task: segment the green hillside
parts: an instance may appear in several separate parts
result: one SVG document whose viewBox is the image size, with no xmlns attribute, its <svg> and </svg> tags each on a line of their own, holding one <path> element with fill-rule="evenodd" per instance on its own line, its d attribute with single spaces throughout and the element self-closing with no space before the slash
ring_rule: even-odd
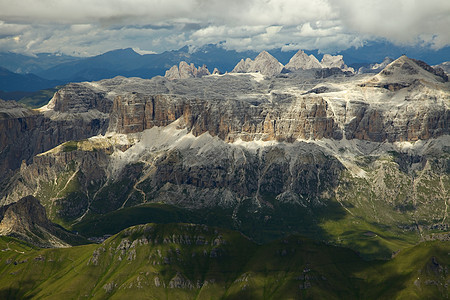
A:
<svg viewBox="0 0 450 300">
<path fill-rule="evenodd" d="M 260 245 L 253 242 L 238 232 L 203 225 L 181 224 L 147 224 L 128 228 L 100 244 L 94 244 L 58 249 L 38 249 L 12 238 L 0 237 L 0 299 L 24 299 L 31 298 L 54 299 L 121 299 L 126 298 L 141 299 L 286 299 L 444 299 L 449 296 L 448 284 L 450 280 L 448 270 L 450 263 L 450 244 L 443 242 L 426 242 L 404 250 L 391 260 L 366 261 L 349 249 L 324 244 L 298 236 L 294 236 Z"/>
</svg>

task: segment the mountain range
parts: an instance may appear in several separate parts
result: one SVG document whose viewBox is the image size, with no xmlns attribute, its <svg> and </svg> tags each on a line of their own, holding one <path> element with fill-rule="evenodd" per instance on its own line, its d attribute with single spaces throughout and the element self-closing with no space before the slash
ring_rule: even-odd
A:
<svg viewBox="0 0 450 300">
<path fill-rule="evenodd" d="M 200 66 L 205 65 L 211 69 L 216 68 L 223 73 L 231 71 L 240 60 L 246 58 L 255 59 L 259 52 L 251 51 L 238 52 L 233 50 L 226 50 L 220 45 L 211 44 L 196 48 L 186 46 L 178 50 L 168 51 L 158 54 L 150 54 L 140 55 L 130 48 L 114 50 L 103 54 L 87 58 L 48 54 L 39 54 L 33 57 L 14 53 L 0 53 L 0 67 L 7 69 L 11 72 L 21 74 L 33 74 L 34 81 L 24 78 L 18 78 L 16 74 L 9 78 L 4 77 L 0 82 L 0 90 L 8 92 L 17 91 L 34 91 L 65 83 L 98 80 L 119 76 L 149 78 L 159 75 L 163 75 L 166 70 L 182 61 Z M 418 47 L 396 46 L 387 42 L 369 43 L 357 49 L 353 48 L 342 51 L 336 54 L 342 55 L 349 66 L 355 69 L 383 61 L 386 56 L 395 57 L 406 54 L 434 65 L 450 60 L 450 47 L 434 50 Z M 285 66 L 297 51 L 297 50 L 272 49 L 267 51 Z M 312 54 L 322 60 L 323 54 L 316 51 L 305 51 L 308 55 Z"/>
<path fill-rule="evenodd" d="M 155 297 L 296 298 L 442 298 L 448 296 L 450 236 L 448 217 L 450 178 L 450 84 L 445 71 L 404 55 L 378 66 L 368 66 L 372 73 L 357 72 L 346 65 L 341 56 L 317 56 L 298 51 L 282 62 L 264 50 L 259 54 L 236 62 L 229 73 L 209 72 L 206 65 L 198 68 L 187 59 L 166 67 L 166 77 L 158 76 L 149 79 L 118 76 L 110 79 L 66 84 L 57 91 L 48 104 L 38 109 L 31 109 L 12 101 L 0 101 L 0 230 L 10 237 L 0 237 L 2 248 L 0 269 L 8 276 L 0 278 L 0 295 L 7 297 L 59 297 L 63 294 L 75 297 L 119 298 L 128 292 L 138 297 L 149 290 Z M 33 247 L 52 247 L 86 243 L 85 238 L 100 244 L 42 251 Z M 41 212 L 36 220 L 30 215 L 28 207 Z M 45 280 L 40 280 L 38 274 L 45 274 Z"/>
</svg>

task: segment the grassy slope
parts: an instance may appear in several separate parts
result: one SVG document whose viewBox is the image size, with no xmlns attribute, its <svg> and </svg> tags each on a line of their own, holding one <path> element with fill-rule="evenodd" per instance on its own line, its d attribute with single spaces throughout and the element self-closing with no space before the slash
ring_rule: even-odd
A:
<svg viewBox="0 0 450 300">
<path fill-rule="evenodd" d="M 407 232 L 391 226 L 382 226 L 368 222 L 361 218 L 347 214 L 341 214 L 339 208 L 329 205 L 325 208 L 320 206 L 316 212 L 310 213 L 303 208 L 298 206 L 283 205 L 267 211 L 256 214 L 242 213 L 241 223 L 237 225 L 232 220 L 231 216 L 232 212 L 223 209 L 209 210 L 195 210 L 189 211 L 169 205 L 157 203 L 143 205 L 122 209 L 103 215 L 90 214 L 81 222 L 72 226 L 71 229 L 85 236 L 102 236 L 106 234 L 115 234 L 128 227 L 152 222 L 157 223 L 169 223 L 180 222 L 202 224 L 232 229 L 237 228 L 246 235 L 251 237 L 260 243 L 264 243 L 294 233 L 320 240 L 331 241 L 337 245 L 347 247 L 359 252 L 365 259 L 381 258 L 385 259 L 390 258 L 393 252 L 412 246 L 418 242 L 418 238 L 416 232 Z M 266 215 L 271 216 L 269 220 L 264 219 Z"/>
<path fill-rule="evenodd" d="M 50 299 L 72 298 L 117 299 L 129 298 L 156 299 L 206 299 L 223 297 L 229 299 L 278 299 L 282 298 L 377 299 L 381 298 L 398 299 L 444 298 L 448 293 L 450 257 L 450 245 L 442 242 L 426 242 L 400 252 L 394 259 L 387 261 L 365 261 L 350 250 L 323 244 L 295 236 L 261 245 L 257 245 L 236 232 L 199 225 L 177 224 L 149 224 L 126 229 L 99 245 L 86 245 L 63 249 L 37 249 L 11 238 L 0 238 L 0 262 L 0 299 L 7 299 L 32 297 Z"/>
</svg>

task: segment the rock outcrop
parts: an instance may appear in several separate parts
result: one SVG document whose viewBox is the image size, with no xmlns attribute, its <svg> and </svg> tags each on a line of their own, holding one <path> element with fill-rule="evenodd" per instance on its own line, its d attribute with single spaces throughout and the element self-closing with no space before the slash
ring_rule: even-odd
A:
<svg viewBox="0 0 450 300">
<path fill-rule="evenodd" d="M 262 51 L 253 61 L 249 57 L 245 60 L 242 59 L 235 67 L 231 72 L 240 73 L 245 73 L 258 72 L 264 75 L 269 76 L 274 76 L 280 74 L 284 66 L 275 58 L 266 51 Z"/>
<path fill-rule="evenodd" d="M 350 67 L 347 66 L 344 61 L 342 55 L 338 55 L 334 56 L 329 54 L 325 54 L 321 60 L 321 64 L 323 68 L 338 68 L 344 71 L 347 71 L 353 73 L 354 69 Z"/>
<path fill-rule="evenodd" d="M 204 76 L 209 75 L 211 74 L 205 64 L 201 67 L 196 68 L 192 62 L 190 65 L 184 61 L 181 61 L 179 65 L 180 66 L 173 65 L 170 69 L 166 71 L 165 75 L 165 79 L 166 78 L 170 80 L 178 79 L 195 78 L 200 78 Z M 216 68 L 214 71 L 218 72 Z"/>
<path fill-rule="evenodd" d="M 275 76 L 281 73 L 285 73 L 294 71 L 316 69 L 337 69 L 343 72 L 354 73 L 354 70 L 346 65 L 343 60 L 343 56 L 341 55 L 334 56 L 327 54 L 324 55 L 320 63 L 314 55 L 308 55 L 301 50 L 299 50 L 290 60 L 285 67 L 266 51 L 261 52 L 255 59 L 254 61 L 249 58 L 241 60 L 231 72 L 238 73 L 247 73 L 258 72 L 266 76 Z M 324 78 L 325 76 L 319 74 L 319 77 Z"/>
<path fill-rule="evenodd" d="M 0 102 L 0 184 L 8 173 L 20 167 L 22 161 L 31 162 L 32 157 L 39 153 L 44 152 L 64 142 L 72 140 L 79 140 L 106 132 L 109 120 L 109 113 L 112 106 L 112 102 L 103 91 L 99 91 L 87 83 L 68 84 L 59 90 L 47 106 L 41 109 L 35 110 L 29 109 L 19 106 L 11 107 L 12 102 Z"/>
<path fill-rule="evenodd" d="M 323 65 L 319 62 L 315 56 L 311 54 L 309 56 L 301 50 L 299 50 L 290 60 L 288 64 L 286 64 L 284 68 L 287 70 L 291 71 L 302 70 L 319 68 L 323 68 Z"/>
</svg>

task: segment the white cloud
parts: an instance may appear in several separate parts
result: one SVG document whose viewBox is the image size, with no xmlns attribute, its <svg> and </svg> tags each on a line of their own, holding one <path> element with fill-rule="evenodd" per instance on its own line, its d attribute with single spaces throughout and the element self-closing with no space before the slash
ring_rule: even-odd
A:
<svg viewBox="0 0 450 300">
<path fill-rule="evenodd" d="M 94 55 L 111 49 L 128 47 L 159 52 L 188 44 L 199 45 L 224 41 L 226 47 L 240 50 L 251 49 L 259 50 L 277 47 L 298 47 L 306 49 L 337 50 L 361 44 L 366 39 L 382 37 L 397 43 L 422 43 L 437 48 L 450 45 L 450 1 L 434 0 L 421 1 L 415 0 L 275 0 L 132 0 L 13 0 L 0 0 L 0 51 L 53 52 L 82 55 Z"/>
<path fill-rule="evenodd" d="M 437 46 L 444 46 L 450 44 L 450 1 L 436 0 L 418 1 L 420 0 L 388 0 L 370 1 L 348 0 L 337 0 L 332 2 L 334 7 L 339 13 L 340 19 L 344 25 L 350 30 L 356 33 L 368 34 L 389 39 L 394 42 L 405 43 L 416 43 L 422 41 L 428 42 Z"/>
</svg>

